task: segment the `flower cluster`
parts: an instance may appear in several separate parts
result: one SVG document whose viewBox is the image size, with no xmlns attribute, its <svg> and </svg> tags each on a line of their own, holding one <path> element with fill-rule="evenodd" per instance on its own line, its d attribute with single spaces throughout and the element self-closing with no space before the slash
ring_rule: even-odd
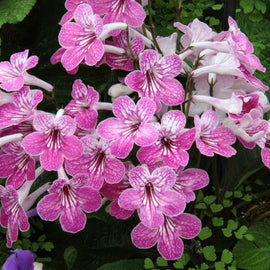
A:
<svg viewBox="0 0 270 270">
<path fill-rule="evenodd" d="M 237 154 L 233 145 L 238 139 L 245 147 L 250 149 L 258 145 L 262 148 L 262 160 L 270 169 L 270 142 L 269 121 L 264 120 L 263 115 L 270 107 L 264 92 L 269 88 L 253 75 L 255 70 L 266 71 L 254 53 L 252 45 L 246 36 L 242 33 L 233 19 L 229 17 L 229 29 L 217 34 L 204 23 L 196 19 L 187 26 L 177 22 L 173 25 L 184 34 L 180 38 L 181 46 L 177 45 L 177 32 L 168 37 L 153 37 L 149 31 L 142 26 L 146 15 L 142 6 L 134 0 L 115 1 L 83 0 L 66 0 L 65 6 L 67 10 L 60 23 L 59 43 L 62 47 L 50 58 L 53 64 L 61 62 L 67 72 L 73 74 L 77 72 L 80 64 L 91 66 L 105 64 L 115 69 L 125 70 L 126 76 L 110 88 L 109 93 L 113 98 L 111 103 L 100 101 L 98 92 L 78 79 L 74 81 L 71 101 L 55 114 L 39 110 L 37 106 L 43 99 L 42 91 L 29 88 L 33 85 L 49 91 L 54 90 L 51 85 L 27 73 L 27 70 L 35 66 L 38 60 L 37 56 L 28 57 L 28 50 L 13 54 L 9 62 L 0 62 L 0 147 L 0 177 L 7 178 L 5 186 L 0 186 L 1 207 L 0 224 L 7 229 L 7 244 L 9 248 L 17 238 L 18 230 L 25 231 L 29 229 L 28 219 L 31 215 L 28 211 L 37 200 L 36 210 L 41 219 L 49 221 L 59 220 L 63 231 L 75 233 L 85 228 L 86 214 L 98 210 L 102 204 L 102 197 L 110 200 L 110 214 L 119 219 L 126 219 L 137 213 L 140 223 L 132 230 L 131 237 L 135 247 L 146 249 L 157 244 L 158 252 L 167 260 L 173 260 L 182 256 L 184 245 L 182 239 L 191 239 L 199 234 L 201 227 L 200 219 L 189 213 L 185 213 L 186 205 L 196 198 L 194 191 L 205 187 L 209 182 L 208 173 L 199 168 L 184 168 L 189 165 L 190 155 L 188 150 L 192 147 L 203 155 L 211 157 L 215 154 L 227 157 Z M 29 194 L 32 185 L 44 170 L 58 172 L 58 179 L 51 179 L 38 189 Z M 101 110 L 111 111 L 113 117 L 100 120 L 97 113 Z M 186 77 L 185 86 L 181 82 L 181 77 Z"/>
</svg>

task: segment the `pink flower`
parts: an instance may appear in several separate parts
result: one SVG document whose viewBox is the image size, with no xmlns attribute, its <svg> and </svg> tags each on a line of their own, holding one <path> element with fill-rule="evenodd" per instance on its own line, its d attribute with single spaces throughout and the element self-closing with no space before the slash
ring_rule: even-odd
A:
<svg viewBox="0 0 270 270">
<path fill-rule="evenodd" d="M 197 190 L 202 188 L 208 185 L 209 181 L 209 178 L 207 172 L 203 170 L 194 168 L 188 169 L 183 171 L 184 168 L 180 165 L 175 172 L 176 172 L 176 182 L 172 189 L 176 191 L 181 194 L 187 203 L 188 203 L 195 200 L 195 194 L 192 190 Z"/>
<path fill-rule="evenodd" d="M 22 142 L 22 145 L 27 153 L 31 155 L 38 156 L 40 155 L 40 162 L 43 168 L 49 171 L 53 170 L 57 170 L 63 165 L 64 159 L 73 159 L 78 157 L 82 154 L 83 148 L 82 144 L 78 138 L 73 135 L 76 129 L 76 124 L 74 120 L 69 116 L 61 116 L 64 110 L 60 110 L 56 116 L 56 117 L 52 114 L 41 112 L 35 117 L 33 124 L 34 128 L 38 131 L 30 134 L 25 137 Z"/>
<path fill-rule="evenodd" d="M 131 210 L 127 210 L 123 208 L 120 207 L 118 203 L 118 199 L 121 193 L 125 190 L 132 187 L 131 186 L 129 180 L 129 174 L 130 170 L 134 168 L 134 165 L 129 161 L 125 162 L 124 161 L 125 170 L 125 174 L 121 181 L 119 183 L 113 184 L 109 184 L 105 182 L 100 191 L 103 196 L 110 200 L 112 200 L 112 202 L 110 205 L 110 214 L 115 217 L 119 219 L 126 219 L 130 217 L 133 213 L 135 211 Z"/>
<path fill-rule="evenodd" d="M 127 35 L 125 31 L 121 31 L 121 33 L 113 38 L 113 45 L 125 49 L 126 53 L 121 55 L 112 53 L 106 53 L 106 61 L 108 65 L 114 68 L 128 71 L 132 71 L 133 69 L 133 61 L 131 58 L 131 54 L 127 41 Z M 143 51 L 144 47 L 144 43 L 142 38 L 138 36 L 137 36 L 130 40 L 130 45 L 133 55 L 133 57 L 137 57 L 140 52 Z"/>
<path fill-rule="evenodd" d="M 87 4 L 81 4 L 75 9 L 74 16 L 75 22 L 68 22 L 62 26 L 62 28 L 59 34 L 59 42 L 62 47 L 66 49 L 61 59 L 62 64 L 67 71 L 75 69 L 84 59 L 86 64 L 92 66 L 96 64 L 102 57 L 104 52 L 104 48 L 102 42 L 99 38 L 102 32 L 103 28 L 103 24 L 101 18 L 93 13 L 91 6 Z"/>
<path fill-rule="evenodd" d="M 139 217 L 144 225 L 152 228 L 156 228 L 162 225 L 164 221 L 164 215 L 171 216 L 175 216 L 183 212 L 185 208 L 185 202 L 181 195 L 172 189 L 176 180 L 174 171 L 168 167 L 161 167 L 154 170 L 151 174 L 146 166 L 138 166 L 130 171 L 129 176 L 130 184 L 132 188 L 124 190 L 121 194 L 118 200 L 119 206 L 128 210 L 133 210 L 137 209 Z"/>
<path fill-rule="evenodd" d="M 152 164 L 156 163 L 158 159 L 162 159 L 165 165 L 169 166 L 172 168 L 176 168 L 180 165 L 185 167 L 187 165 L 189 158 L 189 154 L 184 150 L 188 150 L 191 146 L 193 142 L 196 133 L 195 129 L 191 129 L 186 131 L 183 131 L 186 121 L 185 115 L 181 111 L 175 110 L 171 110 L 163 115 L 159 129 L 159 136 L 157 141 L 153 145 L 146 147 L 142 147 L 137 153 L 137 158 L 141 163 Z"/>
<path fill-rule="evenodd" d="M 0 177 L 8 177 L 7 182 L 6 180 L 6 185 L 12 185 L 15 189 L 21 186 L 25 179 L 30 180 L 35 180 L 35 160 L 26 153 L 22 147 L 20 142 L 12 142 L 7 144 L 6 144 L 1 147 L 0 160 Z"/>
<path fill-rule="evenodd" d="M 156 102 L 158 107 L 156 111 L 160 111 L 160 100 L 167 105 L 178 105 L 184 101 L 184 91 L 182 86 L 180 82 L 173 78 L 180 74 L 182 63 L 179 57 L 175 54 L 167 55 L 161 58 L 157 52 L 153 50 L 149 49 L 144 51 L 140 57 L 139 62 L 140 67 L 141 71 L 134 71 L 129 74 L 126 78 L 125 83 L 132 89 L 137 92 L 143 97 L 148 97 L 152 99 Z"/>
<path fill-rule="evenodd" d="M 266 167 L 267 166 L 270 170 L 270 135 L 269 130 L 263 137 L 263 138 L 257 141 L 257 143 L 260 147 L 262 150 L 261 149 L 261 154 L 262 160 Z M 269 126 L 269 122 L 268 120 L 268 124 Z"/>
<path fill-rule="evenodd" d="M 95 91 L 93 87 L 87 86 L 84 85 L 80 79 L 74 81 L 72 93 L 73 100 L 69 102 L 65 109 L 66 114 L 70 115 L 70 116 L 74 117 L 79 126 L 85 129 L 89 129 L 94 128 L 97 122 L 97 118 L 98 114 L 96 110 L 92 107 L 99 101 L 99 96 L 97 91 Z"/>
<path fill-rule="evenodd" d="M 158 133 L 156 129 L 151 123 L 150 121 L 154 114 L 156 110 L 155 103 L 151 99 L 147 98 L 143 98 L 138 101 L 136 106 L 132 99 L 127 96 L 116 98 L 113 104 L 113 113 L 118 118 L 109 118 L 103 121 L 98 125 L 97 130 L 98 134 L 103 138 L 110 140 L 114 140 L 111 145 L 111 151 L 114 156 L 121 158 L 126 158 L 132 149 L 134 142 L 140 146 L 147 146 L 153 144 L 156 140 L 158 136 Z"/>
<path fill-rule="evenodd" d="M 7 228 L 7 246 L 10 248 L 13 242 L 17 240 L 18 232 L 18 226 L 21 231 L 26 231 L 29 229 L 29 225 L 27 216 L 25 212 L 29 210 L 39 196 L 48 189 L 49 186 L 48 183 L 44 185 L 35 191 L 28 195 L 31 187 L 34 181 L 26 181 L 20 188 L 19 190 L 15 190 L 13 186 L 7 184 L 6 188 L 0 185 L 0 195 L 2 206 L 0 213 L 0 223 L 2 227 Z"/>
<path fill-rule="evenodd" d="M 146 16 L 144 10 L 140 4 L 133 0 L 91 0 L 91 4 L 93 8 L 94 11 L 98 14 L 103 15 L 105 14 L 104 20 L 104 24 L 106 24 L 116 22 L 125 22 L 126 20 L 126 23 L 133 27 L 138 27 L 142 25 L 144 20 Z"/>
<path fill-rule="evenodd" d="M 99 193 L 89 187 L 89 180 L 87 176 L 83 174 L 79 174 L 70 179 L 59 179 L 53 182 L 53 184 L 49 190 L 48 189 L 49 194 L 47 195 L 38 203 L 37 208 L 38 213 L 43 220 L 47 220 L 52 221 L 56 220 L 60 216 L 60 223 L 63 230 L 65 231 L 74 233 L 84 229 L 86 222 L 86 216 L 82 210 L 88 213 L 98 210 L 101 206 L 102 201 Z"/>
<path fill-rule="evenodd" d="M 0 128 L 3 128 L 18 124 L 28 119 L 34 115 L 36 106 L 42 101 L 43 97 L 42 91 L 38 90 L 32 92 L 28 86 L 24 86 L 24 87 L 14 94 L 12 102 L 4 104 L 5 105 L 0 106 Z"/>
<path fill-rule="evenodd" d="M 48 91 L 52 91 L 53 87 L 49 84 L 43 81 L 28 73 L 27 70 L 32 68 L 36 66 L 38 61 L 38 57 L 34 56 L 28 57 L 29 50 L 25 50 L 25 51 L 13 54 L 10 59 L 10 62 L 6 61 L 0 63 L 0 83 L 1 81 L 0 88 L 1 88 L 7 91 L 16 91 L 20 89 L 25 85 L 33 85 L 38 86 L 47 90 Z"/>
<path fill-rule="evenodd" d="M 98 190 L 102 187 L 104 180 L 108 183 L 113 184 L 120 182 L 124 175 L 125 169 L 123 163 L 115 158 L 111 153 L 111 148 L 110 143 L 102 139 L 98 140 L 94 138 L 90 135 L 89 135 L 82 138 L 81 141 L 83 143 L 84 151 L 82 155 L 78 158 L 73 160 L 66 160 L 66 169 L 69 174 L 73 176 L 80 173 L 84 173 L 88 175 L 90 180 L 89 186 L 94 189 Z"/>
<path fill-rule="evenodd" d="M 167 260 L 175 260 L 181 257 L 183 253 L 184 247 L 183 242 L 181 238 L 187 239 L 191 239 L 198 235 L 201 229 L 201 221 L 197 217 L 190 214 L 183 213 L 175 217 L 165 217 L 164 222 L 160 227 L 156 228 L 151 228 L 146 226 L 141 223 L 136 226 L 133 230 L 131 235 L 132 241 L 136 247 L 140 248 L 145 249 L 153 247 L 157 243 L 158 243 L 157 247 L 160 254 Z"/>
<path fill-rule="evenodd" d="M 217 115 L 215 111 L 206 111 L 202 114 L 201 119 L 197 115 L 194 117 L 194 121 L 197 132 L 196 139 L 196 145 L 200 152 L 204 155 L 208 156 L 212 156 L 216 153 L 226 157 L 230 157 L 236 153 L 236 151 L 233 147 L 229 146 L 234 143 L 236 140 L 234 133 L 230 129 L 226 127 L 221 127 L 220 122 Z"/>
</svg>

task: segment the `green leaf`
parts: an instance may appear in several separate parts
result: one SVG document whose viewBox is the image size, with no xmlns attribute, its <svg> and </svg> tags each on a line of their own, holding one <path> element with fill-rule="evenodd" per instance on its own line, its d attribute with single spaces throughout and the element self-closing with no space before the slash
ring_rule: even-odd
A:
<svg viewBox="0 0 270 270">
<path fill-rule="evenodd" d="M 223 202 L 222 202 L 224 207 L 229 207 L 233 205 L 233 202 L 229 200 L 223 200 Z"/>
<path fill-rule="evenodd" d="M 207 196 L 203 199 L 205 203 L 209 205 L 213 203 L 216 199 L 216 196 L 212 195 L 208 196 Z"/>
<path fill-rule="evenodd" d="M 223 218 L 221 217 L 217 218 L 219 217 L 213 217 L 212 220 L 213 226 L 218 227 L 223 226 L 224 222 Z"/>
<path fill-rule="evenodd" d="M 227 228 L 231 230 L 236 230 L 238 226 L 238 222 L 231 219 L 229 219 L 227 224 Z"/>
<path fill-rule="evenodd" d="M 43 242 L 41 243 L 40 244 L 40 248 L 46 250 L 46 251 L 50 251 L 54 248 L 54 244 L 51 242 Z"/>
<path fill-rule="evenodd" d="M 237 198 L 241 198 L 243 195 L 241 191 L 240 190 L 236 190 L 234 193 L 234 197 Z"/>
<path fill-rule="evenodd" d="M 209 24 L 210 27 L 212 27 L 220 24 L 220 20 L 215 18 L 216 17 L 210 17 Z"/>
<path fill-rule="evenodd" d="M 232 191 L 226 191 L 225 196 L 225 198 L 230 198 L 232 195 Z"/>
<path fill-rule="evenodd" d="M 225 270 L 225 266 L 224 262 L 220 261 L 219 262 L 215 262 L 214 265 L 215 266 L 215 270 Z"/>
<path fill-rule="evenodd" d="M 203 192 L 200 190 L 199 191 L 197 195 L 196 202 L 201 202 L 203 200 L 204 196 Z"/>
<path fill-rule="evenodd" d="M 253 196 L 250 194 L 246 194 L 242 199 L 242 200 L 250 202 L 248 201 L 252 201 Z"/>
<path fill-rule="evenodd" d="M 223 4 L 216 4 L 211 7 L 213 10 L 220 10 L 223 6 Z"/>
<path fill-rule="evenodd" d="M 203 251 L 203 254 L 206 260 L 211 261 L 215 261 L 217 258 L 215 251 L 215 247 L 212 245 L 210 246 L 208 246 L 204 247 L 202 251 Z"/>
<path fill-rule="evenodd" d="M 255 240 L 253 235 L 248 233 L 249 234 L 245 234 L 244 236 L 246 240 L 247 239 L 249 241 L 254 241 Z"/>
<path fill-rule="evenodd" d="M 198 236 L 200 239 L 200 240 L 204 240 L 207 239 L 212 236 L 212 232 L 210 228 L 208 227 L 203 227 L 201 230 L 201 231 Z"/>
<path fill-rule="evenodd" d="M 200 270 L 205 270 L 209 269 L 209 267 L 206 263 L 202 263 L 200 267 Z"/>
<path fill-rule="evenodd" d="M 207 207 L 205 203 L 199 203 L 195 205 L 195 208 L 198 209 L 207 209 Z"/>
<path fill-rule="evenodd" d="M 259 12 L 260 10 L 263 15 L 266 11 L 267 6 L 266 3 L 260 0 L 256 0 L 255 3 L 255 7 Z"/>
<path fill-rule="evenodd" d="M 250 227 L 247 233 L 254 236 L 254 242 L 249 241 L 244 238 L 238 242 L 233 250 L 233 255 L 235 259 L 236 263 L 236 269 L 261 270 L 269 270 L 270 268 L 270 221 L 264 221 L 266 222 L 261 222 L 254 225 Z"/>
<path fill-rule="evenodd" d="M 9 23 L 11 24 L 19 22 L 23 20 L 28 13 L 29 13 L 36 2 L 36 0 L 22 0 L 24 1 L 18 0 L 1 0 L 0 3 L 0 28 L 5 23 Z"/>
<path fill-rule="evenodd" d="M 230 250 L 224 249 L 222 253 L 221 260 L 223 262 L 226 264 L 230 264 L 232 262 L 233 256 L 232 252 L 228 251 Z"/>
<path fill-rule="evenodd" d="M 232 236 L 232 230 L 227 228 L 222 228 L 222 233 L 223 231 L 224 236 L 228 238 Z"/>
<path fill-rule="evenodd" d="M 185 265 L 190 261 L 190 256 L 186 253 L 184 253 L 181 258 L 178 259 L 173 265 L 175 269 L 184 269 Z"/>
<path fill-rule="evenodd" d="M 242 226 L 235 232 L 234 233 L 236 238 L 238 239 L 242 239 L 244 234 L 247 232 L 248 228 L 247 227 L 243 225 L 244 226 Z"/>
<path fill-rule="evenodd" d="M 151 259 L 150 258 L 146 258 L 144 261 L 144 268 L 146 269 L 150 269 L 154 268 L 154 265 Z"/>
<path fill-rule="evenodd" d="M 76 248 L 72 246 L 70 246 L 66 248 L 64 252 L 64 259 L 67 266 L 68 270 L 72 269 L 73 266 L 76 260 L 78 252 Z"/>
<path fill-rule="evenodd" d="M 240 0 L 240 5 L 243 9 L 244 13 L 249 13 L 253 11 L 254 7 L 254 0 Z"/>
<path fill-rule="evenodd" d="M 220 212 L 223 208 L 224 207 L 220 204 L 219 204 L 214 203 L 210 205 L 210 207 L 213 213 L 215 213 Z"/>
<path fill-rule="evenodd" d="M 144 260 L 142 259 L 134 259 L 130 260 L 121 260 L 116 262 L 110 263 L 105 264 L 98 268 L 97 270 L 134 270 L 142 270 L 144 265 Z"/>
<path fill-rule="evenodd" d="M 47 235 L 43 234 L 36 240 L 39 242 L 44 242 L 46 240 L 46 236 Z"/>
<path fill-rule="evenodd" d="M 156 261 L 158 267 L 159 266 L 168 266 L 168 262 L 163 258 L 162 257 L 158 257 Z"/>
</svg>

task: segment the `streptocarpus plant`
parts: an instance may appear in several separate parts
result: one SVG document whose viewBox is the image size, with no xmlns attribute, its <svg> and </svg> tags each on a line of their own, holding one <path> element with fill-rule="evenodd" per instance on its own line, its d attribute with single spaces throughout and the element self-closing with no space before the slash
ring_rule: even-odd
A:
<svg viewBox="0 0 270 270">
<path fill-rule="evenodd" d="M 37 65 L 37 56 L 28 56 L 28 50 L 11 55 L 11 61 L 0 62 L 0 110 L 1 144 L 0 162 L 6 169 L 0 168 L 0 177 L 8 177 L 5 186 L 1 186 L 0 193 L 2 205 L 0 216 L 1 225 L 7 228 L 7 244 L 9 248 L 17 238 L 18 226 L 23 232 L 29 228 L 27 213 L 36 200 L 37 212 L 41 219 L 48 221 L 59 219 L 63 230 L 74 233 L 84 229 L 86 222 L 86 214 L 98 210 L 106 199 L 112 201 L 109 213 L 119 219 L 127 219 L 132 215 L 137 217 L 138 224 L 131 233 L 131 239 L 136 247 L 144 249 L 157 245 L 159 253 L 167 260 L 174 260 L 182 256 L 184 245 L 182 239 L 192 239 L 200 233 L 201 220 L 192 214 L 184 212 L 196 196 L 193 191 L 205 187 L 209 182 L 208 173 L 201 168 L 191 168 L 192 151 L 208 157 L 216 155 L 230 157 L 237 154 L 234 144 L 238 139 L 248 150 L 258 144 L 262 149 L 262 160 L 269 168 L 269 122 L 262 117 L 270 108 L 264 92 L 269 88 L 253 75 L 256 70 L 265 71 L 259 60 L 253 53 L 253 47 L 246 36 L 242 33 L 233 19 L 229 17 L 229 30 L 217 33 L 204 23 L 196 19 L 188 25 L 177 22 L 173 25 L 183 34 L 178 45 L 176 32 L 169 37 L 155 37 L 143 24 L 146 15 L 142 6 L 134 0 L 114 1 L 86 1 L 66 0 L 67 13 L 62 17 L 59 38 L 61 47 L 52 57 L 52 63 L 60 62 L 69 74 L 78 72 L 79 65 L 94 66 L 106 64 L 114 69 L 122 69 L 125 75 L 111 89 L 113 100 L 100 100 L 96 90 L 79 79 L 73 82 L 72 98 L 65 107 L 56 113 L 42 111 L 37 108 L 43 97 L 41 90 L 33 89 L 32 85 L 52 91 L 53 87 L 28 74 L 27 70 Z M 39 163 L 44 170 L 58 172 L 58 179 L 47 179 L 47 184 L 28 195 L 31 185 L 38 178 L 34 173 L 34 166 Z M 98 111 L 111 111 L 110 117 L 104 119 Z M 48 190 L 38 202 L 38 197 Z"/>
</svg>

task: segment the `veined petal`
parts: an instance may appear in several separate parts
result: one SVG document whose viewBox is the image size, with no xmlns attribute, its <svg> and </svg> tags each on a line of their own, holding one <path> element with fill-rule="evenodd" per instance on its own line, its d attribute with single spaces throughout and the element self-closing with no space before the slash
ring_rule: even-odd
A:
<svg viewBox="0 0 270 270">
<path fill-rule="evenodd" d="M 67 71 L 71 71 L 77 67 L 83 60 L 86 54 L 85 49 L 80 46 L 75 46 L 67 49 L 63 55 L 61 61 L 64 67 Z"/>
<path fill-rule="evenodd" d="M 122 159 L 126 158 L 131 151 L 132 150 L 134 141 L 133 136 L 123 136 L 112 142 L 111 147 L 111 154 L 117 157 Z"/>
<path fill-rule="evenodd" d="M 96 65 L 98 61 L 101 60 L 101 59 L 104 54 L 104 47 L 102 41 L 96 38 L 92 43 L 91 45 L 85 53 L 85 63 L 90 66 Z"/>
<path fill-rule="evenodd" d="M 80 140 L 75 136 L 64 136 L 62 142 L 61 149 L 62 147 L 62 152 L 65 158 L 68 159 L 74 159 L 80 157 L 83 152 L 83 146 Z"/>
<path fill-rule="evenodd" d="M 123 177 L 125 172 L 125 168 L 122 162 L 117 159 L 113 158 L 114 159 L 107 159 L 106 162 L 104 172 L 105 181 L 110 184 L 114 184 L 120 182 Z"/>
<path fill-rule="evenodd" d="M 74 13 L 74 18 L 76 22 L 77 23 L 83 27 L 86 28 L 93 28 L 93 24 L 92 19 L 93 15 L 93 11 L 91 6 L 87 4 L 82 4 L 78 6 L 77 7 Z"/>
<path fill-rule="evenodd" d="M 34 132 L 32 133 L 31 133 L 24 138 L 22 142 L 22 145 L 26 152 L 31 155 L 40 155 L 46 148 L 46 140 L 47 138 L 45 134 L 38 132 Z"/>
<path fill-rule="evenodd" d="M 156 105 L 154 101 L 148 98 L 141 98 L 137 103 L 136 108 L 136 112 L 141 121 L 147 121 L 151 119 L 156 111 Z"/>
<path fill-rule="evenodd" d="M 138 92 L 142 94 L 142 96 L 152 97 L 152 95 L 151 95 L 143 92 L 143 85 L 145 84 L 146 80 L 146 75 L 140 71 L 137 70 L 130 73 L 126 76 L 125 82 L 127 86 L 133 90 Z"/>
<path fill-rule="evenodd" d="M 38 131 L 43 132 L 45 132 L 52 128 L 54 125 L 54 120 L 55 116 L 52 114 L 43 112 L 39 112 L 35 117 L 33 123 L 34 128 Z"/>
<path fill-rule="evenodd" d="M 78 112 L 75 117 L 76 122 L 82 127 L 82 128 L 87 129 L 95 128 L 97 121 L 98 114 L 96 110 L 92 109 L 90 109 L 82 112 Z"/>
<path fill-rule="evenodd" d="M 69 22 L 65 24 L 64 24 L 61 29 L 59 35 L 58 40 L 59 38 L 59 43 L 62 47 L 67 48 L 69 48 L 78 45 L 78 40 L 81 34 L 82 33 L 84 32 L 83 28 L 79 25 L 73 22 Z"/>
<path fill-rule="evenodd" d="M 144 163 L 153 165 L 152 164 L 156 163 L 159 157 L 160 158 L 161 153 L 162 149 L 161 149 L 160 145 L 154 144 L 153 145 L 140 148 L 137 153 L 136 155 L 138 160 L 143 164 Z"/>
<path fill-rule="evenodd" d="M 88 187 L 82 187 L 78 189 L 77 193 L 78 195 L 77 200 L 81 209 L 88 213 L 95 211 L 97 211 L 101 206 L 102 202 L 101 197 L 98 191 L 92 189 Z"/>
<path fill-rule="evenodd" d="M 146 16 L 145 12 L 143 8 L 140 4 L 135 1 L 129 1 L 126 7 L 124 15 L 128 24 L 133 27 L 138 27 L 142 25 L 144 20 Z"/>
<path fill-rule="evenodd" d="M 11 78 L 8 80 L 3 81 L 0 85 L 1 88 L 7 91 L 16 91 L 22 88 L 24 84 L 24 77 L 22 76 L 17 76 L 19 77 Z"/>
<path fill-rule="evenodd" d="M 142 146 L 148 146 L 156 142 L 159 134 L 157 129 L 153 125 L 149 123 L 150 124 L 141 124 L 139 128 L 136 132 L 134 140 L 137 145 Z"/>
<path fill-rule="evenodd" d="M 131 98 L 127 96 L 122 96 L 124 97 L 118 97 L 113 103 L 113 112 L 116 117 L 123 121 L 131 119 L 133 119 L 136 111 L 136 107 L 135 104 Z"/>
<path fill-rule="evenodd" d="M 172 55 L 167 55 L 161 58 L 157 65 L 157 71 L 158 73 L 166 78 L 173 78 L 179 75 L 181 71 L 182 63 L 182 62 L 179 56 L 175 54 L 170 54 Z"/>
<path fill-rule="evenodd" d="M 157 51 L 150 49 L 147 50 L 146 49 L 140 57 L 139 62 L 139 63 L 141 71 L 144 73 L 155 66 L 159 59 L 159 53 Z"/>
<path fill-rule="evenodd" d="M 113 201 L 110 205 L 110 215 L 114 216 L 118 219 L 126 220 L 127 219 L 132 215 L 134 211 L 132 210 L 127 210 L 120 207 L 117 200 Z"/>
<path fill-rule="evenodd" d="M 40 162 L 43 168 L 48 171 L 53 171 L 51 170 L 57 171 L 62 166 L 64 159 L 61 151 L 57 149 L 53 149 L 47 148 L 49 149 L 45 149 L 45 151 L 41 154 L 40 158 Z"/>
<path fill-rule="evenodd" d="M 141 207 L 142 206 L 143 196 L 143 191 L 134 189 L 126 189 L 128 190 L 124 190 L 119 197 L 118 202 L 119 206 L 122 208 L 129 210 L 135 210 Z"/>
<path fill-rule="evenodd" d="M 97 128 L 97 133 L 103 138 L 110 140 L 118 138 L 120 135 L 121 130 L 123 125 L 121 120 L 114 118 L 108 118 L 99 123 L 99 124 Z"/>
<path fill-rule="evenodd" d="M 165 166 L 163 167 L 157 168 L 152 172 L 151 177 L 151 182 L 154 186 L 158 188 L 162 191 L 167 190 L 173 187 L 175 183 L 176 179 L 176 175 L 174 171 L 170 168 Z"/>
<path fill-rule="evenodd" d="M 186 122 L 186 120 L 185 116 L 181 111 L 177 110 L 171 110 L 163 115 L 162 117 L 161 124 L 162 129 L 164 129 L 168 132 L 172 134 L 176 134 L 181 132 L 185 126 Z"/>
<path fill-rule="evenodd" d="M 74 134 L 76 130 L 76 125 L 75 121 L 69 116 L 65 115 L 58 118 L 55 118 L 55 125 L 57 128 L 61 133 L 61 135 L 68 136 L 70 136 Z"/>
<path fill-rule="evenodd" d="M 41 199 L 37 206 L 37 210 L 40 217 L 44 220 L 53 221 L 57 219 L 60 214 L 61 210 L 60 205 L 61 207 L 61 203 L 60 199 L 59 194 L 51 194 L 47 195 Z"/>
<path fill-rule="evenodd" d="M 139 190 L 145 186 L 149 181 L 150 177 L 151 177 L 149 171 L 146 167 L 141 166 L 137 166 L 130 171 L 129 175 L 130 179 L 129 180 L 132 187 Z"/>
</svg>

